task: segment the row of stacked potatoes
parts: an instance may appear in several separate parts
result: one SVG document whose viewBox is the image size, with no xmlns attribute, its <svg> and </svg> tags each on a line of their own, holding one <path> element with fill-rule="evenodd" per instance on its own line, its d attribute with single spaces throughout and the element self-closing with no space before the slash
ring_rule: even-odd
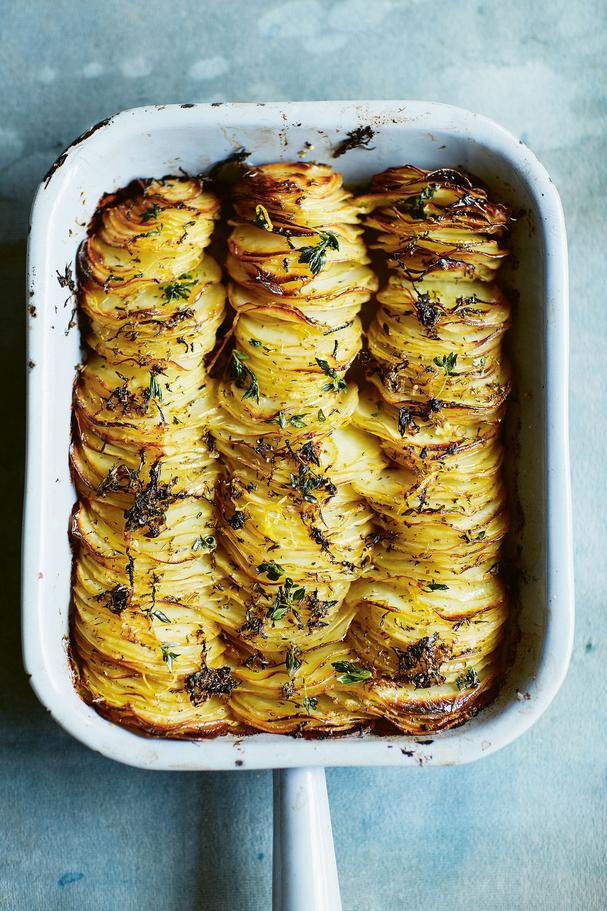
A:
<svg viewBox="0 0 607 911">
<path fill-rule="evenodd" d="M 204 253 L 220 210 L 219 201 L 197 180 L 170 179 L 141 182 L 103 200 L 79 255 L 79 301 L 86 320 L 86 358 L 74 386 L 71 468 L 80 501 L 73 511 L 71 532 L 74 545 L 72 636 L 78 677 L 84 695 L 101 711 L 126 724 L 170 736 L 209 735 L 230 727 L 233 718 L 223 696 L 233 683 L 221 657 L 226 649 L 212 607 L 222 599 L 215 569 L 215 488 L 219 470 L 209 431 L 216 401 L 205 371 L 205 358 L 215 345 L 216 332 L 224 317 L 225 297 L 219 265 Z"/>
<path fill-rule="evenodd" d="M 86 322 L 87 357 L 75 383 L 72 467 L 79 498 L 71 525 L 75 549 L 72 634 L 74 663 L 81 691 L 101 712 L 141 730 L 172 736 L 206 736 L 227 731 L 335 733 L 363 725 L 421 733 L 461 723 L 490 699 L 502 670 L 506 596 L 499 572 L 501 544 L 507 530 L 499 429 L 511 380 L 500 346 L 509 322 L 509 304 L 492 280 L 502 258 L 510 214 L 458 172 L 397 168 L 375 177 L 368 194 L 354 199 L 330 166 L 300 162 L 251 168 L 232 189 L 227 257 L 230 324 L 216 355 L 216 334 L 225 314 L 218 264 L 204 253 L 221 206 L 199 179 L 143 181 L 103 200 L 79 257 L 80 303 Z M 363 212 L 375 247 L 392 270 L 369 327 L 361 395 L 349 369 L 364 345 L 360 310 L 378 288 L 361 232 Z M 208 375 L 215 361 L 226 365 L 217 381 Z"/>
</svg>

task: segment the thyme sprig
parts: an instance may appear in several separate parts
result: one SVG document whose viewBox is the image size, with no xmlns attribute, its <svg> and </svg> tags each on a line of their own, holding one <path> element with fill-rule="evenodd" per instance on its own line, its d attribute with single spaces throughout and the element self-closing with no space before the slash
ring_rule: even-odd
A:
<svg viewBox="0 0 607 911">
<path fill-rule="evenodd" d="M 281 565 L 272 560 L 263 562 L 257 566 L 256 571 L 259 574 L 265 574 L 270 581 L 278 581 L 279 578 L 285 574 L 285 570 Z"/>
<path fill-rule="evenodd" d="M 161 645 L 162 658 L 171 673 L 173 670 L 174 661 L 179 657 L 179 653 L 171 651 L 171 650 L 179 645 L 176 643 L 166 643 Z"/>
<path fill-rule="evenodd" d="M 242 397 L 243 400 L 252 399 L 259 403 L 260 390 L 257 378 L 255 374 L 245 362 L 249 358 L 246 354 L 235 348 L 232 352 L 232 375 L 238 388 L 244 388 L 247 382 L 249 383 Z"/>
<path fill-rule="evenodd" d="M 303 700 L 303 706 L 305 710 L 308 715 L 317 708 L 318 704 L 318 697 L 310 697 L 306 695 Z"/>
<path fill-rule="evenodd" d="M 290 676 L 295 676 L 302 665 L 302 651 L 298 646 L 291 644 L 286 654 L 285 661 L 286 668 Z"/>
<path fill-rule="evenodd" d="M 316 357 L 315 359 L 318 365 L 322 370 L 325 375 L 329 377 L 331 381 L 325 384 L 321 387 L 324 392 L 332 391 L 338 393 L 347 390 L 348 386 L 344 378 L 339 376 L 335 368 L 331 367 L 327 361 Z"/>
<path fill-rule="evenodd" d="M 319 242 L 313 246 L 305 246 L 300 249 L 299 263 L 307 264 L 312 274 L 317 275 L 326 264 L 327 249 L 339 250 L 339 242 L 336 236 L 329 232 L 321 232 L 317 233 L 320 238 Z"/>
<path fill-rule="evenodd" d="M 349 661 L 332 662 L 332 666 L 339 672 L 337 679 L 341 684 L 354 684 L 362 682 L 372 677 L 372 671 Z"/>
<path fill-rule="evenodd" d="M 170 303 L 176 300 L 189 300 L 192 289 L 196 284 L 197 280 L 192 278 L 191 273 L 184 273 L 175 281 L 160 285 L 165 303 Z"/>
<path fill-rule="evenodd" d="M 141 222 L 147 222 L 151 220 L 157 220 L 161 210 L 160 206 L 156 203 L 154 203 L 151 208 L 144 211 L 141 216 Z"/>
<path fill-rule="evenodd" d="M 291 610 L 296 611 L 296 609 L 305 596 L 305 588 L 296 586 L 296 583 L 292 579 L 287 577 L 284 582 L 284 584 L 279 586 L 274 602 L 269 609 L 267 615 L 272 622 L 283 619 Z"/>
<path fill-rule="evenodd" d="M 433 359 L 433 363 L 438 367 L 443 369 L 446 376 L 455 375 L 455 368 L 457 361 L 457 354 L 451 351 L 450 353 L 441 357 L 438 356 Z"/>
<path fill-rule="evenodd" d="M 422 220 L 425 216 L 425 205 L 433 197 L 440 187 L 438 183 L 433 184 L 428 184 L 418 196 L 411 197 L 404 201 L 402 205 L 404 210 L 414 218 Z"/>
<path fill-rule="evenodd" d="M 457 677 L 455 682 L 458 689 L 459 690 L 471 688 L 477 688 L 480 684 L 480 680 L 477 671 L 471 667 L 466 670 L 463 674 Z"/>
<path fill-rule="evenodd" d="M 291 471 L 290 476 L 291 487 L 300 492 L 306 502 L 313 504 L 318 504 L 318 499 L 312 491 L 323 490 L 330 496 L 335 495 L 336 491 L 335 485 L 327 477 L 312 472 L 309 465 L 300 464 L 297 475 Z"/>
</svg>

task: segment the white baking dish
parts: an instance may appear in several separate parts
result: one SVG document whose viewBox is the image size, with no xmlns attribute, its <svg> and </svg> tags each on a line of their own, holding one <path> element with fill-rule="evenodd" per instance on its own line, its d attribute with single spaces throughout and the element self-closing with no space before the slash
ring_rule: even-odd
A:
<svg viewBox="0 0 607 911">
<path fill-rule="evenodd" d="M 524 145 L 489 120 L 455 108 L 422 102 L 319 103 L 190 105 L 143 108 L 120 113 L 75 142 L 35 196 L 29 251 L 29 348 L 27 471 L 23 572 L 23 629 L 25 662 L 37 695 L 58 722 L 78 739 L 107 756 L 142 768 L 182 770 L 316 766 L 446 764 L 466 762 L 491 753 L 519 736 L 541 715 L 555 695 L 566 673 L 572 643 L 573 601 L 567 412 L 568 346 L 567 254 L 563 216 L 558 194 L 544 169 Z M 461 165 L 487 182 L 496 196 L 512 203 L 521 216 L 513 237 L 517 265 L 507 277 L 521 295 L 510 343 L 516 374 L 518 405 L 511 405 L 511 426 L 521 423 L 510 453 L 525 522 L 521 540 L 521 638 L 514 664 L 495 703 L 462 728 L 417 741 L 403 736 L 354 736 L 315 741 L 266 734 L 193 742 L 143 738 L 104 720 L 78 697 L 72 685 L 67 646 L 71 556 L 66 529 L 75 494 L 68 473 L 71 385 L 80 354 L 77 328 L 66 334 L 73 304 L 69 290 L 58 281 L 74 263 L 75 252 L 100 196 L 140 176 L 160 176 L 183 169 L 198 174 L 242 145 L 252 152 L 251 162 L 296 158 L 306 141 L 315 147 L 308 157 L 331 162 L 330 149 L 351 130 L 369 124 L 375 131 L 372 150 L 355 148 L 333 163 L 353 183 L 394 164 L 412 163 L 427 167 Z"/>
</svg>

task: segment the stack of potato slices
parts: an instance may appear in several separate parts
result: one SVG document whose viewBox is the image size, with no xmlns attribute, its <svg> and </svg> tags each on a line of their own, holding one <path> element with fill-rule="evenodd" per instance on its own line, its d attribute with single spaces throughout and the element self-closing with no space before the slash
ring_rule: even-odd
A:
<svg viewBox="0 0 607 911">
<path fill-rule="evenodd" d="M 234 308 L 233 343 L 227 376 L 219 388 L 219 420 L 213 433 L 226 470 L 218 495 L 222 547 L 216 556 L 230 582 L 217 619 L 232 644 L 238 688 L 231 694 L 231 709 L 247 726 L 270 731 L 339 731 L 367 715 L 361 704 L 346 709 L 334 695 L 362 670 L 343 642 L 356 607 L 345 599 L 352 581 L 359 577 L 368 558 L 371 510 L 351 482 L 376 476 L 385 464 L 378 443 L 348 426 L 357 404 L 357 387 L 343 377 L 361 345 L 360 308 L 376 287 L 358 224 L 359 208 L 342 186 L 342 178 L 326 165 L 288 163 L 254 168 L 234 187 L 234 222 L 228 244 L 229 298 Z"/>
<path fill-rule="evenodd" d="M 364 492 L 379 517 L 374 572 L 352 588 L 349 601 L 357 612 L 348 640 L 363 661 L 380 676 L 366 686 L 371 711 L 376 711 L 406 731 L 421 732 L 457 725 L 485 704 L 494 691 L 503 665 L 503 629 L 507 616 L 506 592 L 500 573 L 500 545 L 508 529 L 499 430 L 510 385 L 510 372 L 501 347 L 511 317 L 508 302 L 492 279 L 507 251 L 502 242 L 511 218 L 507 207 L 494 204 L 462 173 L 445 169 L 430 171 L 402 166 L 375 176 L 368 194 L 358 199 L 393 272 L 378 298 L 380 306 L 369 330 L 370 380 L 354 418 L 355 425 L 375 435 L 391 463 Z"/>
<path fill-rule="evenodd" d="M 79 497 L 71 525 L 75 550 L 72 632 L 80 685 L 86 698 L 105 714 L 145 730 L 177 736 L 209 735 L 230 727 L 225 697 L 236 684 L 222 660 L 224 646 L 212 614 L 221 589 L 215 566 L 214 491 L 218 470 L 209 432 L 215 397 L 204 371 L 204 356 L 214 347 L 216 331 L 223 318 L 225 296 L 217 264 L 204 253 L 220 210 L 218 200 L 195 178 L 141 181 L 103 200 L 79 254 L 80 305 L 86 319 L 86 359 L 75 382 L 71 466 Z"/>
<path fill-rule="evenodd" d="M 101 713 L 142 731 L 176 738 L 257 731 L 326 735 L 365 727 L 418 734 L 460 725 L 493 697 L 504 667 L 507 594 L 501 571 L 501 548 L 508 529 L 500 431 L 512 379 L 502 348 L 511 306 L 493 278 L 505 255 L 511 215 L 465 175 L 450 169 L 393 168 L 373 178 L 368 194 L 355 199 L 328 165 L 300 162 L 254 166 L 232 187 L 227 256 L 231 318 L 215 341 L 226 312 L 220 267 L 206 252 L 221 205 L 197 178 L 138 181 L 102 200 L 77 259 L 86 356 L 74 386 L 71 467 L 78 494 L 71 530 L 74 547 L 72 653 L 80 691 Z M 366 379 L 361 394 L 349 370 L 365 338 L 359 311 L 378 288 L 362 237 L 361 215 L 390 272 L 367 331 Z"/>
</svg>

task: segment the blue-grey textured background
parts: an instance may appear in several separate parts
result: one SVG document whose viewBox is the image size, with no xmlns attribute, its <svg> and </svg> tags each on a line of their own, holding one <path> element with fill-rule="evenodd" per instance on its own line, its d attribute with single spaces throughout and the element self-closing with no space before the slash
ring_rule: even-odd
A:
<svg viewBox="0 0 607 911">
<path fill-rule="evenodd" d="M 359 98 L 419 98 L 453 103 L 490 115 L 528 143 L 550 171 L 562 195 L 568 224 L 572 275 L 572 444 L 578 622 L 572 671 L 555 703 L 533 730 L 510 748 L 473 766 L 446 769 L 329 771 L 328 776 L 345 911 L 544 909 L 593 911 L 607 907 L 605 871 L 607 731 L 604 700 L 607 623 L 604 521 L 607 490 L 601 474 L 605 456 L 605 288 L 607 284 L 603 218 L 607 172 L 606 117 L 607 7 L 603 0 L 507 0 L 288 0 L 180 0 L 103 0 L 87 4 L 72 0 L 0 0 L 0 259 L 3 318 L 0 343 L 2 445 L 0 551 L 3 602 L 0 667 L 0 908 L 13 910 L 152 911 L 267 911 L 270 907 L 271 835 L 271 782 L 269 773 L 166 774 L 135 771 L 101 758 L 67 737 L 46 715 L 30 691 L 21 667 L 17 612 L 23 421 L 23 270 L 28 211 L 35 185 L 59 151 L 86 127 L 118 109 L 153 102 Z"/>
</svg>

